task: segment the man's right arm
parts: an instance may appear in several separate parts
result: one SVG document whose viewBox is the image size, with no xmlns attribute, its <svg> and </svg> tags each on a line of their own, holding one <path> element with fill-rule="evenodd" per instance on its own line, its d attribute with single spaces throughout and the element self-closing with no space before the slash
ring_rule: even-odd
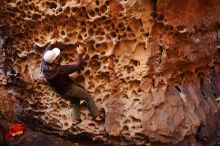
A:
<svg viewBox="0 0 220 146">
<path fill-rule="evenodd" d="M 64 65 L 60 66 L 59 70 L 61 74 L 70 74 L 77 71 L 78 72 L 83 69 L 83 63 L 82 54 L 78 54 L 77 61 L 77 63 L 76 64 L 68 65 Z"/>
<path fill-rule="evenodd" d="M 82 46 L 79 45 L 76 49 L 78 54 L 77 59 L 77 63 L 72 65 L 64 65 L 60 66 L 60 70 L 59 68 L 61 74 L 69 74 L 67 75 L 74 73 L 72 72 L 77 72 L 75 71 L 80 72 L 83 68 L 83 60 L 82 58 L 84 50 Z"/>
</svg>

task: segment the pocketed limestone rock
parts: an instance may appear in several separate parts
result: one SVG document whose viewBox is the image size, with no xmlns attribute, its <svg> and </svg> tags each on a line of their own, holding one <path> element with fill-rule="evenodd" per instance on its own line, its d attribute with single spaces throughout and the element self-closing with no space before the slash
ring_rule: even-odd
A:
<svg viewBox="0 0 220 146">
<path fill-rule="evenodd" d="M 7 45 L 3 45 L 4 39 L 0 38 L 0 63 L 6 67 L 0 69 L 0 84 L 5 92 L 10 91 L 20 103 L 22 107 L 21 116 L 27 124 L 41 131 L 62 136 L 68 138 L 73 138 L 83 136 L 102 141 L 107 144 L 120 145 L 146 145 L 150 143 L 154 145 L 205 145 L 214 144 L 219 120 L 219 108 L 216 101 L 220 95 L 220 51 L 220 33 L 219 14 L 220 3 L 216 0 L 211 1 L 205 0 L 172 1 L 168 0 L 92 0 L 33 0 L 27 1 L 11 0 L 0 2 L 0 27 L 12 41 L 7 41 Z M 105 123 L 96 123 L 93 119 L 84 102 L 81 102 L 81 115 L 82 123 L 76 126 L 72 124 L 71 111 L 71 104 L 51 90 L 40 72 L 39 64 L 42 54 L 48 42 L 53 38 L 58 41 L 54 46 L 61 48 L 62 64 L 70 64 L 76 61 L 76 48 L 79 44 L 87 50 L 84 56 L 84 69 L 81 73 L 81 78 L 75 82 L 90 92 L 98 106 L 106 111 Z M 12 80 L 6 75 L 12 68 L 16 74 Z"/>
</svg>

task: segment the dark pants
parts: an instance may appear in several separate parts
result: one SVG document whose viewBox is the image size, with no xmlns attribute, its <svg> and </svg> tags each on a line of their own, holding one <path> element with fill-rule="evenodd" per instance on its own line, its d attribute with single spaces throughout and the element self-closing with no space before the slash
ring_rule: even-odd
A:
<svg viewBox="0 0 220 146">
<path fill-rule="evenodd" d="M 95 117 L 100 114 L 99 113 L 98 109 L 91 95 L 84 89 L 74 84 L 73 83 L 71 89 L 61 96 L 64 97 L 66 99 L 70 100 L 72 105 L 73 105 L 73 119 L 80 119 L 80 110 L 79 112 L 80 104 L 80 100 L 85 100 L 89 108 L 89 109 L 94 117 Z"/>
</svg>

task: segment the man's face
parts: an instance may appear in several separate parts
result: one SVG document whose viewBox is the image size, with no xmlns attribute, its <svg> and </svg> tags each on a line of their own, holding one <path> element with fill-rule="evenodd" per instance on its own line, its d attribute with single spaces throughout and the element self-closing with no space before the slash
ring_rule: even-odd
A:
<svg viewBox="0 0 220 146">
<path fill-rule="evenodd" d="M 58 57 L 57 56 L 54 62 L 54 63 L 59 65 L 61 62 L 62 61 L 60 55 Z"/>
</svg>

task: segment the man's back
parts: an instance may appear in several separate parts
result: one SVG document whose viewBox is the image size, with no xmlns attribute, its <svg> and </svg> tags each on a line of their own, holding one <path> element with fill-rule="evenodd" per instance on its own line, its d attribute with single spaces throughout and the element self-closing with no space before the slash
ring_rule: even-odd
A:
<svg viewBox="0 0 220 146">
<path fill-rule="evenodd" d="M 57 93 L 62 94 L 69 90 L 71 87 L 71 85 L 73 82 L 69 77 L 67 73 L 65 73 L 63 68 L 62 66 L 58 66 L 54 68 L 51 68 L 47 65 L 45 64 L 40 67 L 42 67 L 42 71 L 49 84 Z"/>
</svg>

